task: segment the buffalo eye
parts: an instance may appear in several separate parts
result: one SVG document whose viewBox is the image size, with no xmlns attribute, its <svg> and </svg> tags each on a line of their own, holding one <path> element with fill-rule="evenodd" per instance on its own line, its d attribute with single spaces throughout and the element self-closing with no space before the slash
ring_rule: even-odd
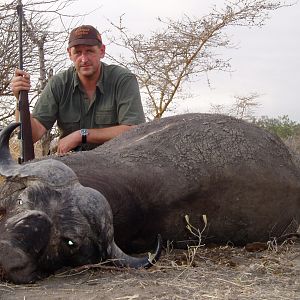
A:
<svg viewBox="0 0 300 300">
<path fill-rule="evenodd" d="M 19 205 L 23 205 L 23 200 L 20 198 L 18 198 L 17 201 Z"/>
<path fill-rule="evenodd" d="M 74 242 L 72 240 L 68 240 L 67 243 L 70 247 L 74 246 Z"/>
<path fill-rule="evenodd" d="M 66 245 L 71 249 L 73 249 L 77 247 L 76 243 L 71 239 L 69 238 L 64 238 L 63 241 L 64 239 L 64 244 Z"/>
</svg>

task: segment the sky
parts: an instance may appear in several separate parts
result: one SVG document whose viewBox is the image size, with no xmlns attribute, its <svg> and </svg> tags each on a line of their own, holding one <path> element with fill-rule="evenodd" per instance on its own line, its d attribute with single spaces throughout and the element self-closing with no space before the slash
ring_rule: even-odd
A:
<svg viewBox="0 0 300 300">
<path fill-rule="evenodd" d="M 209 75 L 210 83 L 209 87 L 206 80 L 199 81 L 188 87 L 192 95 L 191 99 L 186 99 L 176 106 L 176 112 L 210 112 L 212 104 L 229 105 L 234 102 L 234 96 L 245 96 L 255 93 L 260 95 L 258 99 L 260 106 L 254 111 L 257 117 L 264 115 L 275 117 L 286 115 L 292 120 L 300 122 L 300 0 L 295 0 L 296 4 L 291 7 L 279 9 L 271 13 L 270 18 L 262 28 L 247 28 L 235 27 L 231 30 L 232 42 L 238 45 L 238 49 L 224 51 L 224 57 L 231 57 L 232 73 L 215 72 Z M 101 33 L 110 28 L 110 21 L 118 22 L 120 16 L 124 14 L 124 25 L 133 33 L 148 33 L 158 28 L 159 24 L 157 17 L 179 19 L 185 14 L 195 17 L 200 17 L 209 13 L 214 4 L 221 7 L 225 4 L 225 0 L 154 0 L 150 1 L 130 0 L 115 1 L 111 0 L 78 0 L 68 8 L 68 13 L 85 13 L 97 9 L 87 16 L 80 19 L 81 24 L 90 24 L 98 28 Z"/>
<path fill-rule="evenodd" d="M 300 122 L 300 0 L 294 6 L 277 10 L 271 13 L 270 18 L 262 28 L 252 28 L 252 29 L 236 27 L 231 30 L 232 39 L 234 43 L 238 45 L 238 49 L 227 51 L 225 55 L 231 58 L 231 64 L 234 72 L 229 73 L 217 72 L 209 75 L 210 87 L 206 81 L 198 82 L 191 87 L 192 99 L 184 100 L 175 108 L 179 112 L 209 112 L 212 104 L 230 105 L 234 100 L 234 96 L 246 96 L 252 93 L 256 93 L 260 95 L 258 99 L 260 105 L 255 111 L 256 116 L 266 115 L 271 118 L 286 115 L 292 120 Z M 199 17 L 210 12 L 213 5 L 224 6 L 224 0 L 170 0 L 158 1 L 124 0 L 120 1 L 104 0 L 78 0 L 76 4 L 72 5 L 72 9 L 82 11 L 96 8 L 100 8 L 81 21 L 85 24 L 89 23 L 95 26 L 101 31 L 105 31 L 109 26 L 109 20 L 117 22 L 122 13 L 125 26 L 133 33 L 145 33 L 158 28 L 159 24 L 156 17 L 178 19 L 184 14 Z"/>
</svg>

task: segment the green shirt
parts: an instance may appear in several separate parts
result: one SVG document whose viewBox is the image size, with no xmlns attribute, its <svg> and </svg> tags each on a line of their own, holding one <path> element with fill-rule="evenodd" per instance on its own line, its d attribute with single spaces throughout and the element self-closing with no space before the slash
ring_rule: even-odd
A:
<svg viewBox="0 0 300 300">
<path fill-rule="evenodd" d="M 75 69 L 73 66 L 66 70 L 57 74 L 51 78 L 36 104 L 32 114 L 47 130 L 51 129 L 56 121 L 63 137 L 73 132 L 82 128 L 102 128 L 114 126 L 122 124 L 127 125 L 134 125 L 145 122 L 145 120 L 138 84 L 135 75 L 123 67 L 101 63 L 101 73 L 97 84 L 96 93 L 94 99 L 89 101 L 81 86 L 80 82 Z"/>
</svg>

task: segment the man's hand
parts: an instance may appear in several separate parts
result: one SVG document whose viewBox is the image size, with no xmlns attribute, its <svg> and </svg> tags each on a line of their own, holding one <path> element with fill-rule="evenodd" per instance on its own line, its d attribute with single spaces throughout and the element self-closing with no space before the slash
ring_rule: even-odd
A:
<svg viewBox="0 0 300 300">
<path fill-rule="evenodd" d="M 87 142 L 95 144 L 102 144 L 123 133 L 136 126 L 134 125 L 119 125 L 115 126 L 105 128 L 89 129 L 88 130 L 89 133 L 87 137 Z M 75 148 L 80 145 L 81 145 L 82 141 L 82 137 L 79 130 L 78 130 L 59 140 L 58 145 L 57 154 L 62 155 Z"/>
<path fill-rule="evenodd" d="M 75 148 L 81 144 L 82 138 L 79 130 L 78 130 L 74 132 L 61 139 L 58 141 L 57 154 L 60 155 L 66 154 L 66 153 Z"/>
<path fill-rule="evenodd" d="M 30 75 L 26 72 L 22 70 L 16 69 L 15 71 L 15 75 L 12 80 L 11 83 L 11 88 L 13 93 L 16 98 L 18 98 L 20 90 L 21 91 L 29 91 L 30 87 Z"/>
</svg>

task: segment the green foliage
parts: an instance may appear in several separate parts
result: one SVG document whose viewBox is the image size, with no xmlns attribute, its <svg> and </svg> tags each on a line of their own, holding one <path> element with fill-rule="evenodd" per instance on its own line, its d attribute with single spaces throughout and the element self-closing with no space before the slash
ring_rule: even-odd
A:
<svg viewBox="0 0 300 300">
<path fill-rule="evenodd" d="M 278 135 L 281 139 L 286 139 L 290 137 L 295 136 L 300 134 L 300 124 L 294 121 L 290 120 L 288 116 L 287 115 L 283 115 L 276 118 L 270 118 L 266 116 L 263 116 L 257 119 L 253 119 L 253 123 L 273 133 Z"/>
</svg>

